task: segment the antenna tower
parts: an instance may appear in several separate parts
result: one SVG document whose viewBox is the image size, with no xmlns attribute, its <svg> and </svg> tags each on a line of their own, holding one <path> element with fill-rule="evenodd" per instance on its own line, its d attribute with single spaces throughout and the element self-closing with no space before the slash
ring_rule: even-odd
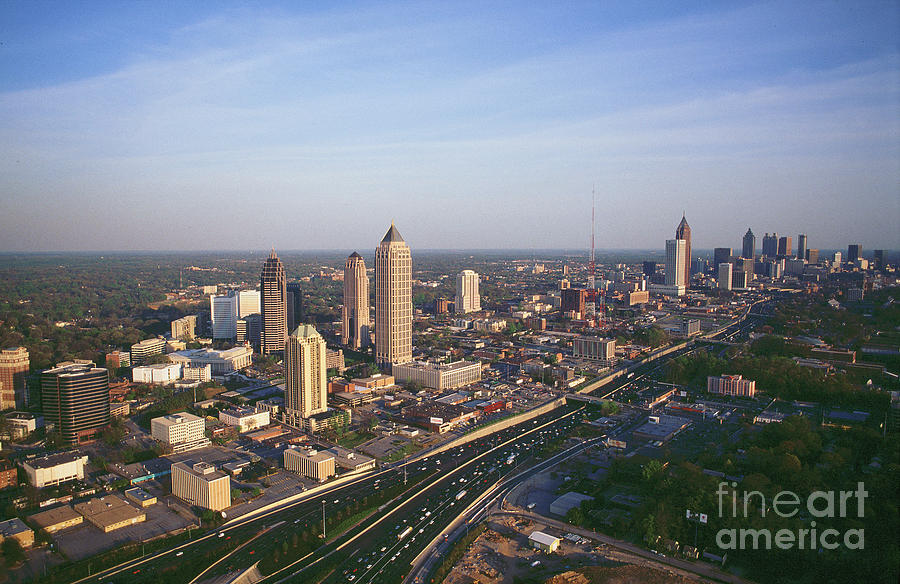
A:
<svg viewBox="0 0 900 584">
<path fill-rule="evenodd" d="M 589 287 L 591 291 L 595 290 L 595 193 L 593 185 L 592 187 L 592 203 L 591 226 L 591 245 L 589 269 Z"/>
</svg>

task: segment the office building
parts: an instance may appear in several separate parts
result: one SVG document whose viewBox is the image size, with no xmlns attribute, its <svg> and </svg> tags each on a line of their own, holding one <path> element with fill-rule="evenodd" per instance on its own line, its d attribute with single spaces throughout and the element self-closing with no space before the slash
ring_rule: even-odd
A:
<svg viewBox="0 0 900 584">
<path fill-rule="evenodd" d="M 233 407 L 219 413 L 219 420 L 229 426 L 237 426 L 239 433 L 244 433 L 262 428 L 270 424 L 270 413 L 266 410 L 258 410 L 253 407 Z"/>
<path fill-rule="evenodd" d="M 596 337 L 590 337 L 582 336 L 575 339 L 573 343 L 573 357 L 599 361 L 603 364 L 610 365 L 614 364 L 616 359 L 615 355 L 616 347 L 616 343 L 615 339 L 608 339 Z"/>
<path fill-rule="evenodd" d="M 64 442 L 70 445 L 75 445 L 97 439 L 102 430 L 109 424 L 110 417 L 109 394 L 109 373 L 107 369 L 84 364 L 69 364 L 46 370 L 41 373 L 42 406 L 46 424 L 59 434 Z"/>
<path fill-rule="evenodd" d="M 818 264 L 819 260 L 819 249 L 814 248 L 807 249 L 806 257 L 808 264 L 814 265 Z"/>
<path fill-rule="evenodd" d="M 139 342 L 133 345 L 130 350 L 130 361 L 131 365 L 142 365 L 152 356 L 164 353 L 166 342 L 164 338 L 151 338 Z"/>
<path fill-rule="evenodd" d="M 344 271 L 343 292 L 342 327 L 341 341 L 343 345 L 358 350 L 368 346 L 370 341 L 369 327 L 370 321 L 369 282 L 363 257 L 355 251 L 347 258 Z"/>
<path fill-rule="evenodd" d="M 731 263 L 732 252 L 732 248 L 728 247 L 718 247 L 714 249 L 713 266 L 717 268 L 720 264 L 727 263 Z"/>
<path fill-rule="evenodd" d="M 5 415 L 6 420 L 11 436 L 15 439 L 20 439 L 25 437 L 40 428 L 44 427 L 44 419 L 41 415 L 29 412 L 22 412 L 14 411 Z"/>
<path fill-rule="evenodd" d="M 261 315 L 257 313 L 255 314 L 250 314 L 236 321 L 236 342 L 240 344 L 250 343 L 253 347 L 259 347 L 261 339 L 262 321 Z"/>
<path fill-rule="evenodd" d="M 733 267 L 731 263 L 718 263 L 717 284 L 718 289 L 731 291 L 732 287 L 732 273 Z"/>
<path fill-rule="evenodd" d="M 173 340 L 191 341 L 195 339 L 196 335 L 197 315 L 190 315 L 171 321 L 171 336 Z"/>
<path fill-rule="evenodd" d="M 682 219 L 675 232 L 675 239 L 684 241 L 684 249 L 682 262 L 683 266 L 684 281 L 680 285 L 688 287 L 690 283 L 691 270 L 691 229 L 683 215 Z"/>
<path fill-rule="evenodd" d="M 143 383 L 157 385 L 167 385 L 172 384 L 182 378 L 183 364 L 179 363 L 169 363 L 167 364 L 159 364 L 139 366 L 132 368 L 132 381 L 136 383 Z"/>
<path fill-rule="evenodd" d="M 151 434 L 153 438 L 172 447 L 174 453 L 178 453 L 211 445 L 205 434 L 205 419 L 186 412 L 182 412 L 151 419 Z"/>
<path fill-rule="evenodd" d="M 742 257 L 751 260 L 755 258 L 755 252 L 756 238 L 749 226 L 747 231 L 743 237 L 742 244 Z"/>
<path fill-rule="evenodd" d="M 265 262 L 260 277 L 262 326 L 261 333 L 260 352 L 266 355 L 283 351 L 288 332 L 287 327 L 287 295 L 285 271 L 273 248 L 268 259 Z"/>
<path fill-rule="evenodd" d="M 564 314 L 570 312 L 574 312 L 577 318 L 583 318 L 585 314 L 587 294 L 586 289 L 572 288 L 561 290 L 561 295 L 560 312 Z"/>
<path fill-rule="evenodd" d="M 252 314 L 259 314 L 261 310 L 260 305 L 260 294 L 259 290 L 242 290 L 237 293 L 237 318 L 243 318 Z"/>
<path fill-rule="evenodd" d="M 324 482 L 328 478 L 335 475 L 335 456 L 325 451 L 318 451 L 314 449 L 303 449 L 292 447 L 285 449 L 283 454 L 284 466 L 286 470 L 297 473 L 320 482 Z"/>
<path fill-rule="evenodd" d="M 239 346 L 226 350 L 200 349 L 191 349 L 183 351 L 177 351 L 168 355 L 171 362 L 180 363 L 186 367 L 202 367 L 209 365 L 213 376 L 222 376 L 250 366 L 252 362 L 252 350 L 245 346 Z"/>
<path fill-rule="evenodd" d="M 123 367 L 127 367 L 131 366 L 130 352 L 126 351 L 115 350 L 106 354 L 105 359 L 106 367 L 114 370 Z"/>
<path fill-rule="evenodd" d="M 884 261 L 885 251 L 882 249 L 875 249 L 873 252 L 873 262 L 872 267 L 876 270 L 883 270 L 885 266 L 885 259 Z"/>
<path fill-rule="evenodd" d="M 793 250 L 792 245 L 792 236 L 783 236 L 778 239 L 777 251 L 776 256 L 780 258 L 785 258 L 791 256 Z"/>
<path fill-rule="evenodd" d="M 748 288 L 750 283 L 751 273 L 739 269 L 732 272 L 732 289 L 739 290 L 744 290 Z"/>
<path fill-rule="evenodd" d="M 27 458 L 20 463 L 29 483 L 38 488 L 42 488 L 76 480 L 83 480 L 85 475 L 84 468 L 88 461 L 88 457 L 76 451 L 55 453 L 33 458 Z"/>
<path fill-rule="evenodd" d="M 642 268 L 643 274 L 649 277 L 653 277 L 657 272 L 657 263 L 650 261 L 643 261 Z"/>
<path fill-rule="evenodd" d="M 5 348 L 0 353 L 0 410 L 17 408 L 21 409 L 27 406 L 27 386 L 26 382 L 30 367 L 29 353 L 25 347 Z"/>
<path fill-rule="evenodd" d="M 482 368 L 479 362 L 460 361 L 449 363 L 439 363 L 416 361 L 396 365 L 393 369 L 393 376 L 398 383 L 416 383 L 422 386 L 438 390 L 445 390 L 458 388 L 481 380 Z"/>
<path fill-rule="evenodd" d="M 312 325 L 301 325 L 288 337 L 285 353 L 284 365 L 285 375 L 285 421 L 298 426 L 301 419 L 327 411 L 327 370 L 325 341 Z"/>
<path fill-rule="evenodd" d="M 236 325 L 238 310 L 238 297 L 233 291 L 225 295 L 214 295 L 210 296 L 210 302 L 212 326 L 212 338 L 229 340 L 236 338 Z"/>
<path fill-rule="evenodd" d="M 286 285 L 287 309 L 287 331 L 293 331 L 303 323 L 303 299 L 301 286 L 299 282 L 288 282 Z"/>
<path fill-rule="evenodd" d="M 182 462 L 171 465 L 172 493 L 190 504 L 214 511 L 220 511 L 231 506 L 231 492 L 230 477 L 210 464 L 201 462 L 190 464 Z"/>
<path fill-rule="evenodd" d="M 411 290 L 411 273 L 412 267 L 410 250 L 393 223 L 376 250 L 376 296 L 375 300 L 376 342 L 376 363 L 379 367 L 388 368 L 395 364 L 409 362 L 412 358 L 412 322 L 413 312 Z"/>
<path fill-rule="evenodd" d="M 859 261 L 862 257 L 862 246 L 859 244 L 849 244 L 848 247 L 848 251 L 846 259 L 847 262 L 855 263 L 859 263 Z"/>
<path fill-rule="evenodd" d="M 693 336 L 701 334 L 701 324 L 699 319 L 688 319 L 690 318 L 682 320 L 680 333 L 683 338 L 689 338 Z"/>
<path fill-rule="evenodd" d="M 682 287 L 686 286 L 687 271 L 687 264 L 684 260 L 686 252 L 687 242 L 682 239 L 666 240 L 666 267 L 665 282 L 666 286 Z"/>
<path fill-rule="evenodd" d="M 212 380 L 212 369 L 210 364 L 196 366 L 184 365 L 182 372 L 182 379 L 187 382 L 195 381 L 201 383 L 205 383 Z"/>
<path fill-rule="evenodd" d="M 770 234 L 766 233 L 763 238 L 762 243 L 762 255 L 772 259 L 777 255 L 778 247 L 778 237 L 776 233 Z"/>
<path fill-rule="evenodd" d="M 742 375 L 724 375 L 722 376 L 708 376 L 707 391 L 711 393 L 726 395 L 745 397 L 754 397 L 755 393 L 755 381 L 742 379 Z"/>
<path fill-rule="evenodd" d="M 799 234 L 797 242 L 797 252 L 796 257 L 799 259 L 806 259 L 807 243 L 807 234 Z"/>
<path fill-rule="evenodd" d="M 457 275 L 456 283 L 455 312 L 461 314 L 480 311 L 481 307 L 479 289 L 479 275 L 475 272 L 471 270 L 463 270 Z"/>
</svg>

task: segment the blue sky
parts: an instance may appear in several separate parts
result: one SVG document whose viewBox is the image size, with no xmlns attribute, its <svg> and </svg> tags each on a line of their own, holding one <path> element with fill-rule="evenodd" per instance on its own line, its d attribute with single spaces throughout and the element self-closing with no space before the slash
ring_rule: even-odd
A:
<svg viewBox="0 0 900 584">
<path fill-rule="evenodd" d="M 0 250 L 257 249 L 374 248 L 393 218 L 412 248 L 583 248 L 589 245 L 591 188 L 597 189 L 599 248 L 662 248 L 685 211 L 693 230 L 694 247 L 736 246 L 749 225 L 755 233 L 808 234 L 810 247 L 831 248 L 858 241 L 866 249 L 900 246 L 900 2 L 743 3 L 605 2 L 200 3 L 178 2 L 0 2 Z"/>
</svg>

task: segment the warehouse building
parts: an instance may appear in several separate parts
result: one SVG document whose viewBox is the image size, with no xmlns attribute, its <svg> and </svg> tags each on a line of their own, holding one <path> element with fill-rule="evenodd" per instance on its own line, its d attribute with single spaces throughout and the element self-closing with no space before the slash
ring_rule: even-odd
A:
<svg viewBox="0 0 900 584">
<path fill-rule="evenodd" d="M 83 523 L 84 517 L 73 509 L 69 504 L 58 507 L 29 516 L 28 521 L 34 526 L 39 529 L 43 529 L 46 533 L 54 533 Z"/>
</svg>

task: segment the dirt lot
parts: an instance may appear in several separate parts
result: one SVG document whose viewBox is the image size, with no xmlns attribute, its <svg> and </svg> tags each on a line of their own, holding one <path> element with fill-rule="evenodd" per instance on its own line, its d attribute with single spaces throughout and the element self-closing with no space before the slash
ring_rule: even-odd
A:
<svg viewBox="0 0 900 584">
<path fill-rule="evenodd" d="M 558 551 L 552 555 L 529 548 L 527 534 L 542 527 L 529 521 L 511 519 L 490 522 L 488 531 L 479 537 L 445 580 L 445 584 L 511 584 L 515 582 L 559 584 L 660 584 L 664 583 L 683 584 L 697 581 L 673 573 L 664 567 L 636 556 L 594 542 L 576 543 L 563 539 Z"/>
</svg>

